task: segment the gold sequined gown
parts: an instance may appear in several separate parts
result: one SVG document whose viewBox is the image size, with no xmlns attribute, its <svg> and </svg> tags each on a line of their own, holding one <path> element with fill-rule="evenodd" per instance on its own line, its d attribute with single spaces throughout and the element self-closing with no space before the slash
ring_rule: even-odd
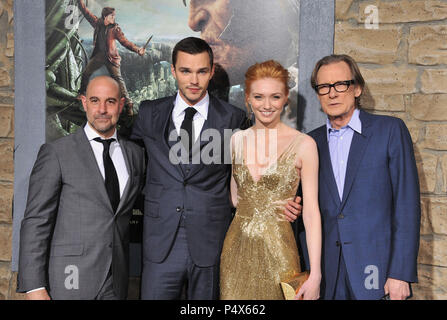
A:
<svg viewBox="0 0 447 320">
<path fill-rule="evenodd" d="M 304 134 L 299 134 L 278 158 L 276 162 L 269 166 L 259 180 L 255 181 L 244 162 L 241 139 L 235 139 L 235 147 L 232 155 L 233 163 L 233 175 L 237 185 L 238 201 L 235 216 L 226 235 L 221 256 L 220 275 L 220 283 L 221 299 L 254 299 L 265 300 L 284 299 L 280 285 L 280 281 L 287 280 L 300 271 L 299 257 L 295 239 L 290 223 L 283 216 L 284 206 L 288 201 L 294 198 L 300 179 L 299 173 L 295 166 L 298 146 L 300 139 Z"/>
</svg>

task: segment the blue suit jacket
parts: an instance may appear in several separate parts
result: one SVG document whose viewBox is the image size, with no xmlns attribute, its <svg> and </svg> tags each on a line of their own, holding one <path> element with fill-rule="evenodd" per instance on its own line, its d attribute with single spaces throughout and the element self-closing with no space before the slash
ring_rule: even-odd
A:
<svg viewBox="0 0 447 320">
<path fill-rule="evenodd" d="M 322 271 L 323 275 L 321 296 L 325 299 L 332 299 L 335 289 L 339 259 L 341 248 L 345 262 L 351 287 L 357 299 L 380 299 L 384 294 L 384 284 L 388 277 L 417 283 L 417 257 L 419 245 L 420 211 L 420 201 L 419 184 L 411 137 L 403 121 L 395 117 L 373 115 L 361 110 L 362 134 L 354 133 L 348 160 L 343 198 L 340 202 L 330 158 L 326 125 L 322 126 L 310 133 L 317 143 L 320 161 L 319 180 L 319 202 L 323 227 Z"/>
<path fill-rule="evenodd" d="M 229 190 L 229 185 L 231 169 L 231 155 L 224 163 L 224 129 L 239 129 L 246 120 L 245 112 L 240 109 L 212 96 L 210 98 L 208 117 L 204 124 L 202 132 L 207 129 L 216 129 L 222 140 L 213 141 L 213 145 L 219 144 L 222 151 L 221 164 L 190 164 L 187 171 L 183 165 L 173 164 L 170 158 L 170 144 L 165 137 L 170 128 L 171 116 L 175 100 L 174 96 L 151 101 L 143 101 L 140 106 L 139 115 L 133 127 L 131 139 L 143 141 L 147 152 L 148 160 L 146 183 L 144 190 L 145 197 L 143 231 L 143 259 L 155 262 L 162 262 L 166 257 L 172 245 L 182 212 L 184 214 L 188 245 L 192 259 L 197 266 L 206 267 L 215 265 L 219 260 L 224 237 L 232 217 Z M 209 154 L 211 142 L 201 142 L 201 148 Z"/>
</svg>

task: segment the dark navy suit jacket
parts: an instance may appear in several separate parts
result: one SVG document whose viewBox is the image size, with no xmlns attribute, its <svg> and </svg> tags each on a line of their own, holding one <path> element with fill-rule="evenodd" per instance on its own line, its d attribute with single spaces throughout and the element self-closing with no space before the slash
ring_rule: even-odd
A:
<svg viewBox="0 0 447 320">
<path fill-rule="evenodd" d="M 354 133 L 349 153 L 343 197 L 340 201 L 330 159 L 326 124 L 309 133 L 317 143 L 320 161 L 319 178 L 319 202 L 323 227 L 322 271 L 323 275 L 321 296 L 325 299 L 331 299 L 335 289 L 339 259 L 341 250 L 346 266 L 350 283 L 356 299 L 380 299 L 384 294 L 384 285 L 387 278 L 393 278 L 411 282 L 417 282 L 417 257 L 419 245 L 420 211 L 420 197 L 418 176 L 411 137 L 403 121 L 394 117 L 374 115 L 361 111 L 362 134 Z"/>
<path fill-rule="evenodd" d="M 210 98 L 208 117 L 203 126 L 202 133 L 207 129 L 217 129 L 221 138 L 220 145 L 222 152 L 221 163 L 209 164 L 202 163 L 189 165 L 186 171 L 184 166 L 172 163 L 169 154 L 172 143 L 167 142 L 167 135 L 169 128 L 173 128 L 171 116 L 175 100 L 174 96 L 151 101 L 145 101 L 141 103 L 138 118 L 134 125 L 131 139 L 136 140 L 143 140 L 147 152 L 148 162 L 146 184 L 144 190 L 145 200 L 144 211 L 143 244 L 143 258 L 153 262 L 162 262 L 166 257 L 172 245 L 182 213 L 184 216 L 188 245 L 193 262 L 200 267 L 212 266 L 218 263 L 225 234 L 232 218 L 229 190 L 231 167 L 231 156 L 224 164 L 223 157 L 224 143 L 229 141 L 224 140 L 224 129 L 239 129 L 246 120 L 245 112 L 240 109 L 212 96 Z M 201 141 L 201 149 L 208 153 L 211 148 L 207 148 L 210 143 Z"/>
</svg>

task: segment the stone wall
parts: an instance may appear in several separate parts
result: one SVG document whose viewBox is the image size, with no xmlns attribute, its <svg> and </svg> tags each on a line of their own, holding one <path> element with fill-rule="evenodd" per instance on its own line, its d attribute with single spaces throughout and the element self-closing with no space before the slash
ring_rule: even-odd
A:
<svg viewBox="0 0 447 320">
<path fill-rule="evenodd" d="M 413 286 L 415 299 L 447 299 L 447 52 L 445 48 L 447 41 L 447 1 L 401 0 L 392 1 L 388 0 L 365 1 L 359 0 L 336 0 L 335 53 L 345 53 L 351 55 L 359 64 L 367 84 L 366 96 L 363 102 L 364 108 L 379 114 L 393 115 L 404 120 L 410 131 L 413 140 L 420 180 L 422 213 L 421 238 L 418 262 L 419 284 Z M 374 25 L 374 11 L 377 7 L 378 25 Z"/>
<path fill-rule="evenodd" d="M 0 0 L 0 299 L 12 299 L 21 297 L 15 293 L 16 276 L 11 271 L 12 213 L 14 170 L 13 156 L 14 144 L 14 47 L 13 24 L 13 0 Z"/>
</svg>

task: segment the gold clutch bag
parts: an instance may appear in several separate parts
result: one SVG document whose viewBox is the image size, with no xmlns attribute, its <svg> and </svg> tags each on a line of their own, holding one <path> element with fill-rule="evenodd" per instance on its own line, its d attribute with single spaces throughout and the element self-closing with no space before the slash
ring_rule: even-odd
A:
<svg viewBox="0 0 447 320">
<path fill-rule="evenodd" d="M 296 295 L 303 284 L 309 277 L 309 273 L 310 272 L 306 271 L 297 274 L 289 280 L 280 282 L 280 283 L 285 300 L 294 300 L 295 295 Z"/>
</svg>

